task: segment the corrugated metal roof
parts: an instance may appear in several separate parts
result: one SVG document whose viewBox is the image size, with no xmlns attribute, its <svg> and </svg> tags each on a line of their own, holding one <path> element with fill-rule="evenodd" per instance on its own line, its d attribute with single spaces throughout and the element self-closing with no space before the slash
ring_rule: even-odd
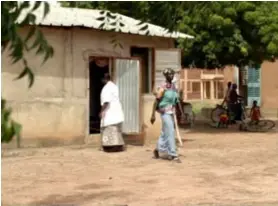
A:
<svg viewBox="0 0 278 206">
<path fill-rule="evenodd" d="M 50 11 L 47 16 L 43 20 L 43 8 L 42 6 L 33 13 L 37 16 L 36 23 L 37 25 L 69 27 L 74 26 L 80 26 L 90 28 L 99 29 L 103 21 L 97 19 L 101 17 L 101 10 L 84 9 L 74 8 L 68 8 L 58 6 L 50 6 Z M 117 13 L 112 13 L 118 20 L 124 24 L 124 26 L 118 27 L 114 25 L 108 24 L 102 29 L 105 30 L 110 30 L 113 28 L 115 28 L 117 32 L 128 33 L 133 34 L 146 35 L 146 31 L 141 31 L 141 28 L 148 25 L 149 36 L 154 36 L 172 38 L 194 38 L 194 37 L 183 33 L 177 32 L 168 32 L 165 28 L 152 24 L 146 23 L 139 25 L 140 21 Z M 24 10 L 18 18 L 17 22 L 21 22 L 25 17 L 28 10 Z"/>
</svg>

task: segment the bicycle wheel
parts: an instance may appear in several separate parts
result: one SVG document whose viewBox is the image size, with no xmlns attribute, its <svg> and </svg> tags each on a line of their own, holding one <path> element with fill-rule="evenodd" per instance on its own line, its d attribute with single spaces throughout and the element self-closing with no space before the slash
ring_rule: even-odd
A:
<svg viewBox="0 0 278 206">
<path fill-rule="evenodd" d="M 191 118 L 189 114 L 187 113 L 184 114 L 184 118 L 183 120 L 181 116 L 180 115 L 178 121 L 178 125 L 182 127 L 186 126 L 191 125 Z"/>
<path fill-rule="evenodd" d="M 252 132 L 259 132 L 259 129 L 258 124 L 256 124 L 251 121 L 247 123 L 245 129 L 247 130 L 245 131 Z"/>
<path fill-rule="evenodd" d="M 195 120 L 195 113 L 192 111 L 191 115 L 187 114 L 185 114 L 185 118 L 188 124 L 188 126 L 189 124 L 191 128 L 194 124 Z"/>
<path fill-rule="evenodd" d="M 225 111 L 225 108 L 222 107 L 218 108 L 217 107 L 215 108 L 211 111 L 211 119 L 213 123 L 219 122 L 219 113 L 221 113 L 221 111 Z"/>
<path fill-rule="evenodd" d="M 258 122 L 258 126 L 262 129 L 270 130 L 271 129 L 275 127 L 275 122 L 271 120 L 261 120 Z"/>
<path fill-rule="evenodd" d="M 247 125 L 247 131 L 254 132 L 266 132 L 270 130 L 275 127 L 275 122 L 271 120 L 260 120 L 260 121 L 256 123 L 252 122 L 249 122 Z"/>
<path fill-rule="evenodd" d="M 191 123 L 194 124 L 195 122 L 195 120 L 196 116 L 194 112 L 192 110 L 192 116 Z"/>
<path fill-rule="evenodd" d="M 178 126 L 183 127 L 189 124 L 187 122 L 187 117 L 185 113 L 185 119 L 182 119 L 180 114 L 180 116 L 177 116 Z"/>
</svg>

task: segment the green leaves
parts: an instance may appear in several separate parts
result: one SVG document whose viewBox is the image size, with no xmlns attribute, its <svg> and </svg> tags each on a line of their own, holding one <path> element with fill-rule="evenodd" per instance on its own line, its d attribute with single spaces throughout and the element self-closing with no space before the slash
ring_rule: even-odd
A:
<svg viewBox="0 0 278 206">
<path fill-rule="evenodd" d="M 224 22 L 224 18 L 221 16 L 216 14 L 212 14 L 209 18 L 208 24 L 210 24 L 207 26 L 211 27 L 215 27 L 222 26 Z"/>
<path fill-rule="evenodd" d="M 32 7 L 32 12 L 39 8 L 39 7 L 41 4 L 41 2 L 40 1 L 36 1 L 33 8 Z"/>
<path fill-rule="evenodd" d="M 181 46 L 187 53 L 184 61 L 185 65 L 190 65 L 193 61 L 197 67 L 201 67 L 207 66 L 213 68 L 223 65 L 230 64 L 237 64 L 260 63 L 265 60 L 272 58 L 272 55 L 278 57 L 278 43 L 275 37 L 278 33 L 278 2 L 192 2 L 187 4 L 187 9 L 185 9 L 186 17 L 182 19 L 180 31 L 194 35 L 193 44 L 183 43 L 187 41 L 180 42 Z M 193 28 L 194 34 L 190 28 Z"/>
<path fill-rule="evenodd" d="M 2 6 L 1 15 L 2 19 L 6 19 L 8 24 L 1 24 L 2 33 L 1 35 L 2 39 L 1 44 L 3 53 L 6 49 L 9 43 L 9 55 L 12 59 L 12 63 L 16 63 L 23 60 L 24 66 L 22 73 L 15 79 L 20 79 L 28 75 L 29 83 L 29 87 L 33 86 L 34 80 L 34 76 L 31 69 L 28 64 L 24 56 L 24 51 L 28 52 L 36 48 L 36 54 L 43 55 L 43 59 L 42 64 L 46 62 L 50 58 L 53 56 L 54 52 L 53 48 L 49 45 L 48 45 L 47 41 L 42 33 L 39 28 L 35 25 L 36 21 L 36 16 L 32 13 L 37 9 L 43 4 L 44 8 L 44 17 L 49 11 L 49 6 L 47 2 L 36 2 L 30 11 L 26 15 L 22 22 L 17 23 L 17 18 L 20 16 L 21 12 L 30 7 L 30 2 L 24 2 L 19 4 L 18 5 L 16 1 L 14 4 L 9 2 L 2 2 Z M 31 24 L 33 25 L 29 26 L 29 30 L 27 35 L 24 39 L 18 32 L 19 28 L 25 26 Z M 31 39 L 34 39 L 32 44 L 29 47 Z"/>
<path fill-rule="evenodd" d="M 44 2 L 44 15 L 43 17 L 44 19 L 49 12 L 50 10 L 49 4 L 46 2 Z"/>
<path fill-rule="evenodd" d="M 240 12 L 244 12 L 253 10 L 257 7 L 256 6 L 253 2 L 249 2 L 243 1 L 241 2 L 237 2 L 235 5 L 236 11 L 237 9 L 237 13 Z"/>
<path fill-rule="evenodd" d="M 31 88 L 34 82 L 34 75 L 32 71 L 27 64 L 27 62 L 24 58 L 23 60 L 24 64 L 24 68 L 22 72 L 21 72 L 15 80 L 17 80 L 23 78 L 24 76 L 28 76 L 28 78 L 29 82 L 28 87 Z"/>
<path fill-rule="evenodd" d="M 6 100 L 2 99 L 1 100 L 1 142 L 4 143 L 9 143 L 15 135 L 17 139 L 17 146 L 20 147 L 20 134 L 22 129 L 21 125 L 11 119 L 11 112 L 12 112 L 11 108 L 7 107 L 6 102 Z"/>
<path fill-rule="evenodd" d="M 121 32 L 125 25 L 123 22 L 122 17 L 116 14 L 111 13 L 110 11 L 103 10 L 101 11 L 100 12 L 100 17 L 96 18 L 96 20 L 101 21 L 101 23 L 99 27 L 99 29 L 105 29 L 109 31 L 117 32 Z M 114 49 L 118 47 L 122 49 L 124 48 L 119 40 L 117 40 L 117 35 L 113 35 L 113 37 L 111 41 L 109 42 L 114 45 L 113 46 Z"/>
<path fill-rule="evenodd" d="M 236 8 L 230 7 L 226 7 L 228 8 L 224 8 L 223 13 L 224 11 L 224 15 L 233 19 L 237 17 L 237 13 L 235 9 Z"/>
<path fill-rule="evenodd" d="M 277 42 L 275 45 L 275 43 L 271 41 L 272 42 L 269 42 L 268 46 L 267 44 L 267 49 L 268 53 L 273 54 L 275 54 L 277 52 L 278 48 Z"/>
<path fill-rule="evenodd" d="M 24 66 L 22 72 L 18 75 L 17 80 L 22 78 L 26 76 L 28 77 L 28 87 L 30 88 L 34 83 L 34 75 L 24 55 L 25 53 L 35 49 L 37 55 L 42 55 L 43 59 L 42 64 L 46 61 L 53 56 L 54 50 L 48 43 L 44 36 L 40 30 L 36 25 L 36 16 L 32 12 L 36 11 L 43 3 L 44 9 L 44 18 L 49 11 L 49 5 L 47 2 L 43 2 L 39 1 L 35 2 L 32 8 L 30 6 L 30 2 L 26 1 L 19 3 L 6 1 L 1 3 L 1 46 L 2 52 L 7 51 L 11 59 L 13 64 L 22 61 Z M 11 119 L 11 108 L 6 107 L 6 101 L 2 98 L 2 112 L 1 116 L 2 116 L 1 128 L 2 132 L 1 139 L 3 143 L 9 143 L 15 135 L 17 138 L 17 143 L 20 147 L 20 139 L 21 125 L 17 123 Z M 26 26 L 29 30 L 26 37 L 24 37 L 19 33 L 19 29 Z M 26 15 L 22 21 L 18 23 L 18 17 L 23 14 L 23 10 Z M 25 10 L 31 8 L 29 11 Z"/>
<path fill-rule="evenodd" d="M 247 48 L 243 47 L 240 47 L 240 53 L 241 51 L 242 55 L 247 56 L 248 55 L 248 51 Z"/>
<path fill-rule="evenodd" d="M 29 30 L 29 31 L 24 41 L 26 42 L 27 45 L 29 40 L 35 33 L 36 29 L 36 28 L 37 27 L 31 27 Z"/>
</svg>

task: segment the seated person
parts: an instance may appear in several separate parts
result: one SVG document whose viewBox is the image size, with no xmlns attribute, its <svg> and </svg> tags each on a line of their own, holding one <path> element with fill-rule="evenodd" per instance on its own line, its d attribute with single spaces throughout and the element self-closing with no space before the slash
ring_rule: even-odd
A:
<svg viewBox="0 0 278 206">
<path fill-rule="evenodd" d="M 257 124 L 259 121 L 261 117 L 260 107 L 257 105 L 257 101 L 253 101 L 253 104 L 250 112 L 251 122 Z"/>
</svg>

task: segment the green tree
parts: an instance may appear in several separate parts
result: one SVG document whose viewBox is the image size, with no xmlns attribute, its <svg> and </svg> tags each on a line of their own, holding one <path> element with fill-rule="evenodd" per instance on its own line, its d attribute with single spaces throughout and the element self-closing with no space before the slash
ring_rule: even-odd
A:
<svg viewBox="0 0 278 206">
<path fill-rule="evenodd" d="M 7 52 L 10 58 L 12 59 L 12 63 L 16 63 L 22 61 L 24 66 L 22 71 L 16 79 L 20 79 L 27 76 L 29 80 L 29 87 L 33 86 L 34 80 L 34 76 L 32 70 L 29 66 L 24 54 L 33 50 L 36 50 L 36 55 L 43 55 L 43 63 L 49 58 L 53 56 L 53 49 L 48 43 L 43 34 L 39 28 L 35 23 L 37 17 L 32 13 L 36 10 L 40 8 L 38 7 L 44 6 L 44 18 L 49 11 L 49 4 L 45 2 L 35 2 L 32 6 L 30 2 L 26 1 L 22 3 L 7 1 L 2 1 L 1 4 L 1 52 Z M 1 132 L 2 130 L 1 139 L 2 143 L 7 143 L 11 141 L 14 136 L 16 136 L 18 144 L 20 139 L 21 125 L 11 119 L 11 114 L 12 110 L 8 107 L 5 99 L 1 98 L 1 111 L 2 109 L 1 118 Z M 29 29 L 28 33 L 26 37 L 24 37 L 19 33 L 19 29 L 27 25 L 31 25 L 27 28 Z M 28 10 L 24 19 L 19 22 L 19 17 L 24 11 Z"/>
<path fill-rule="evenodd" d="M 184 51 L 184 62 L 185 66 L 191 66 L 212 68 L 224 66 L 228 64 L 234 64 L 239 66 L 249 64 L 259 64 L 265 60 L 272 60 L 278 56 L 278 8 L 278 2 L 231 2 L 227 1 L 217 2 L 155 2 L 145 1 L 142 2 L 63 2 L 63 6 L 97 9 L 105 9 L 155 24 L 162 26 L 170 30 L 176 30 L 196 36 L 194 40 L 178 40 L 178 44 Z"/>
<path fill-rule="evenodd" d="M 102 1 L 100 2 L 96 1 L 90 2 L 84 1 L 74 2 L 64 1 L 60 1 L 61 5 L 65 7 L 73 7 L 80 8 L 93 9 L 108 10 L 114 13 L 118 13 L 124 15 L 146 22 L 155 23 L 159 25 L 163 26 L 168 29 L 171 30 L 177 29 L 177 25 L 176 23 L 181 17 L 182 13 L 181 6 L 185 3 L 181 2 L 161 2 L 139 1 L 112 2 Z"/>
<path fill-rule="evenodd" d="M 193 6 L 189 9 L 185 11 L 183 18 L 179 23 L 179 27 L 182 32 L 186 32 L 197 37 L 192 41 L 180 41 L 180 46 L 184 48 L 185 62 L 186 65 L 194 64 L 198 67 L 207 67 L 211 68 L 220 67 L 230 64 L 238 65 L 238 66 L 250 64 L 260 64 L 265 60 L 273 60 L 273 58 L 278 56 L 278 43 L 277 39 L 278 35 L 278 2 L 201 2 L 192 2 Z"/>
</svg>

